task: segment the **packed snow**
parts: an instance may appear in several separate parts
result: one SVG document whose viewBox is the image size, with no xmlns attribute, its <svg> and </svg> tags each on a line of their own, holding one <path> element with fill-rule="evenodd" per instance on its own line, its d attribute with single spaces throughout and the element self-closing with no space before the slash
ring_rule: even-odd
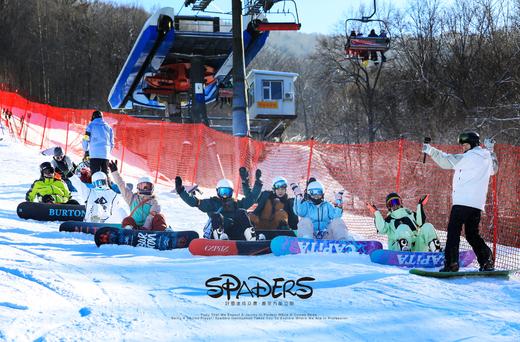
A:
<svg viewBox="0 0 520 342">
<path fill-rule="evenodd" d="M 187 249 L 160 251 L 138 247 L 107 245 L 97 248 L 92 235 L 58 232 L 59 223 L 24 220 L 17 217 L 16 208 L 35 179 L 39 177 L 38 165 L 49 158 L 41 155 L 36 148 L 29 148 L 4 136 L 0 148 L 0 341 L 54 341 L 59 340 L 82 341 L 215 341 L 224 339 L 232 341 L 341 341 L 490 341 L 520 341 L 520 279 L 516 275 L 509 280 L 501 278 L 464 278 L 444 280 L 414 276 L 405 269 L 371 263 L 367 255 L 317 255 L 206 257 L 192 256 Z M 306 276 L 316 280 L 306 282 L 312 289 L 312 296 L 306 300 L 295 296 L 254 298 L 245 291 L 239 298 L 233 293 L 231 299 L 209 297 L 206 280 L 230 273 L 254 288 L 256 281 L 251 276 L 263 278 L 272 286 L 276 277 L 292 282 Z M 158 186 L 157 191 L 168 221 L 176 230 L 196 230 L 200 234 L 207 217 L 196 209 L 188 207 L 168 187 Z M 203 196 L 212 196 L 212 190 L 205 190 Z"/>
</svg>

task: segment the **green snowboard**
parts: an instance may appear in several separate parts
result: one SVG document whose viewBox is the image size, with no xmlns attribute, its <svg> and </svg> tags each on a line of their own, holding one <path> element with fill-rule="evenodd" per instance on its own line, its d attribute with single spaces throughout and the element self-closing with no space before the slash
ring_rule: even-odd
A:
<svg viewBox="0 0 520 342">
<path fill-rule="evenodd" d="M 520 272 L 520 270 L 506 270 L 484 271 L 473 270 L 469 271 L 448 272 L 430 271 L 420 269 L 410 269 L 409 273 L 421 276 L 440 278 L 466 277 L 508 277 L 512 274 L 516 272 Z"/>
</svg>

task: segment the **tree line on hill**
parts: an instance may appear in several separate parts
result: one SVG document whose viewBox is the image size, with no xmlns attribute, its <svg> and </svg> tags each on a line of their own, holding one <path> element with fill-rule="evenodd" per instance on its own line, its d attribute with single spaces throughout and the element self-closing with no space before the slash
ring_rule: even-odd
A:
<svg viewBox="0 0 520 342">
<path fill-rule="evenodd" d="M 270 38 L 275 44 L 268 43 L 249 68 L 296 72 L 300 75 L 296 83 L 297 119 L 290 124 L 284 135 L 285 140 L 317 139 L 336 143 L 361 143 L 405 137 L 420 142 L 424 136 L 431 136 L 434 143 L 453 143 L 461 130 L 476 130 L 484 136 L 493 136 L 501 143 L 520 144 L 520 0 L 501 2 L 487 0 L 454 2 L 450 5 L 443 5 L 437 0 L 411 0 L 406 10 L 388 8 L 377 13 L 387 22 L 391 40 L 391 48 L 385 55 L 388 61 L 381 63 L 380 56 L 377 62 L 348 58 L 345 52 L 345 32 L 311 38 L 317 40 L 316 44 L 309 44 L 309 35 L 298 33 L 282 35 L 283 39 L 306 42 L 302 44 L 282 44 L 274 31 Z M 87 2 L 74 0 L 0 0 L 0 81 L 32 100 L 62 107 L 108 109 L 108 94 L 149 14 L 138 6 L 123 6 L 96 0 Z M 309 50 L 302 54 L 302 47 L 310 46 Z"/>
</svg>

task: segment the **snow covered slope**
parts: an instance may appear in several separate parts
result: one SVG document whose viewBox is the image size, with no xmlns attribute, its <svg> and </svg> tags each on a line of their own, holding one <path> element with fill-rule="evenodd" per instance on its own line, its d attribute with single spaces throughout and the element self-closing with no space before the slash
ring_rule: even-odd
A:
<svg viewBox="0 0 520 342">
<path fill-rule="evenodd" d="M 92 236 L 75 233 L 59 233 L 57 222 L 41 222 L 19 219 L 15 211 L 33 180 L 38 177 L 38 164 L 45 160 L 38 151 L 4 140 L 0 142 L 0 341 L 54 341 L 59 340 L 82 341 L 145 341 L 215 341 L 225 339 L 231 341 L 310 341 L 443 341 L 452 340 L 489 341 L 520 341 L 520 281 L 517 277 L 510 280 L 485 278 L 444 280 L 423 278 L 408 274 L 407 270 L 372 264 L 368 256 L 352 255 L 313 256 L 309 255 L 238 257 L 193 257 L 187 250 L 161 251 L 123 246 L 95 246 Z M 276 277 L 295 281 L 303 277 L 312 277 L 316 280 L 304 283 L 312 287 L 312 296 L 306 300 L 296 296 L 252 298 L 245 289 L 239 299 L 213 298 L 208 295 L 207 279 L 230 273 L 254 288 L 256 281 L 249 276 L 264 278 L 272 286 Z M 168 189 L 159 187 L 159 192 L 168 221 L 176 229 L 194 229 L 200 231 L 206 220 L 205 215 L 187 206 Z"/>
</svg>

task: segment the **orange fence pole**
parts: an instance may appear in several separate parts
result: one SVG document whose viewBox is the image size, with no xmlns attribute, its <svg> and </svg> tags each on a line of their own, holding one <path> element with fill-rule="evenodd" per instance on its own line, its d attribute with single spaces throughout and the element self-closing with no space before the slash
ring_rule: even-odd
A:
<svg viewBox="0 0 520 342">
<path fill-rule="evenodd" d="M 398 155 L 397 173 L 396 178 L 396 192 L 399 193 L 400 189 L 400 185 L 401 165 L 403 156 L 404 142 L 404 140 L 402 136 L 399 140 Z"/>
<path fill-rule="evenodd" d="M 65 150 L 65 155 L 67 154 L 68 146 L 69 135 L 70 117 L 70 111 L 67 111 L 67 124 L 66 133 Z"/>
<path fill-rule="evenodd" d="M 307 169 L 307 176 L 305 181 L 307 181 L 310 177 L 311 163 L 313 155 L 314 141 L 314 137 L 311 137 L 310 142 L 310 150 L 308 162 Z"/>
<path fill-rule="evenodd" d="M 119 171 L 122 175 L 123 169 L 126 143 L 126 130 L 127 132 L 126 125 L 127 127 L 126 122 L 127 122 L 126 117 L 123 118 L 122 127 L 122 135 L 121 133 L 122 139 L 122 150 L 121 161 L 121 165 L 119 169 Z"/>
<path fill-rule="evenodd" d="M 197 131 L 198 137 L 197 141 L 197 145 L 195 159 L 195 163 L 192 178 L 192 185 L 196 184 L 196 180 L 198 168 L 199 159 L 200 155 L 202 140 L 202 131 L 203 127 L 202 124 L 198 124 Z"/>
<path fill-rule="evenodd" d="M 164 127 L 165 123 L 164 120 L 161 124 L 160 132 L 160 136 L 159 147 L 157 153 L 157 168 L 155 178 L 155 183 L 157 183 L 158 175 L 160 167 L 161 156 L 162 152 L 163 139 L 164 133 Z"/>
<path fill-rule="evenodd" d="M 41 142 L 40 147 L 40 151 L 43 147 L 43 146 L 46 130 L 47 123 L 48 119 L 48 116 L 46 116 L 45 119 L 43 130 Z"/>
<path fill-rule="evenodd" d="M 496 258 L 496 251 L 498 236 L 498 207 L 497 186 L 497 175 L 493 175 L 495 176 L 492 176 L 492 190 L 493 212 L 493 255 L 494 261 Z"/>
</svg>

